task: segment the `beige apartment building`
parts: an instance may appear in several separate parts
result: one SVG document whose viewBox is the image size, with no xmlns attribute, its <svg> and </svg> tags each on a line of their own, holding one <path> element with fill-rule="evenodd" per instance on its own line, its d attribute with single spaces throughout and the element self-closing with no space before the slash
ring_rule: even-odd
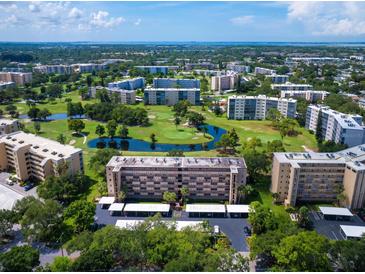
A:
<svg viewBox="0 0 365 274">
<path fill-rule="evenodd" d="M 15 84 L 19 85 L 23 85 L 32 81 L 32 73 L 14 72 L 0 72 L 0 81 L 7 82 L 15 82 Z"/>
<path fill-rule="evenodd" d="M 346 197 L 345 202 L 346 206 L 352 209 L 360 208 L 364 205 L 365 197 L 365 144 L 334 153 L 317 153 L 313 152 L 307 153 L 274 153 L 272 171 L 271 193 L 278 193 L 278 200 L 286 205 L 294 206 L 298 202 L 332 202 L 337 200 L 337 196 L 342 190 Z"/>
<path fill-rule="evenodd" d="M 116 156 L 111 158 L 106 168 L 108 193 L 111 196 L 117 196 L 120 191 L 126 189 L 128 198 L 155 199 L 161 199 L 165 191 L 173 192 L 177 194 L 184 185 L 189 189 L 189 198 L 197 200 L 226 200 L 230 203 L 236 203 L 238 200 L 238 186 L 246 184 L 246 165 L 243 158 L 224 158 L 168 157 L 138 157 Z"/>
<path fill-rule="evenodd" d="M 83 172 L 83 157 L 82 150 L 68 145 L 64 145 L 52 140 L 19 131 L 13 133 L 7 134 L 0 137 L 0 170 L 11 170 L 15 171 L 18 179 L 23 181 L 32 178 L 43 180 L 49 176 L 58 176 L 58 165 L 67 161 L 68 167 L 68 171 L 72 174 L 79 172 Z"/>
<path fill-rule="evenodd" d="M 0 136 L 6 134 L 7 134 L 18 131 L 20 127 L 18 120 L 6 119 L 0 118 Z"/>
</svg>

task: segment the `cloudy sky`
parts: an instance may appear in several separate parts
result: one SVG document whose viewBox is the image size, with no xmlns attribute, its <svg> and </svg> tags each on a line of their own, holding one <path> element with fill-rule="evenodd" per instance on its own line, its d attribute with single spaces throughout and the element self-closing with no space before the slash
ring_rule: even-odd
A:
<svg viewBox="0 0 365 274">
<path fill-rule="evenodd" d="M 337 41 L 365 41 L 365 2 L 190 2 L 0 2 L 0 41 L 142 41 L 296 41 L 300 42 Z"/>
</svg>

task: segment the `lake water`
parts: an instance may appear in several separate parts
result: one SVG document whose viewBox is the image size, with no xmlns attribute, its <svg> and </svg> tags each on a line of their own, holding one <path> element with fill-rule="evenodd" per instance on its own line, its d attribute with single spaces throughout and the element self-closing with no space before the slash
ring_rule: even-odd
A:
<svg viewBox="0 0 365 274">
<path fill-rule="evenodd" d="M 153 144 L 150 142 L 145 141 L 131 138 L 127 139 L 121 139 L 120 137 L 108 138 L 98 138 L 88 141 L 88 147 L 93 148 L 102 148 L 109 147 L 129 151 L 159 152 L 167 152 L 172 150 L 191 151 L 195 151 L 210 150 L 215 149 L 215 143 L 218 142 L 223 134 L 226 133 L 226 130 L 221 128 L 210 125 L 206 125 L 207 129 L 207 133 L 214 137 L 209 142 L 202 144 L 171 144 L 157 143 Z"/>
<path fill-rule="evenodd" d="M 46 121 L 57 120 L 65 120 L 69 118 L 67 115 L 67 113 L 55 113 L 57 114 L 53 114 L 49 116 L 48 116 Z M 29 117 L 29 116 L 25 114 L 23 115 L 19 115 L 19 118 L 22 119 L 28 119 Z M 81 116 L 78 115 L 76 116 L 69 117 L 72 118 L 85 118 L 85 115 L 81 115 Z"/>
</svg>

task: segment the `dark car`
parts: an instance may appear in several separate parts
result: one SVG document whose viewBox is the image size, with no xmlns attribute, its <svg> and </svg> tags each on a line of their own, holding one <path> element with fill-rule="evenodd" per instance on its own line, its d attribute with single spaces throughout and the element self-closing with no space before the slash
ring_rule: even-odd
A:
<svg viewBox="0 0 365 274">
<path fill-rule="evenodd" d="M 28 191 L 34 187 L 34 184 L 32 183 L 25 185 L 24 188 L 25 191 Z"/>
<path fill-rule="evenodd" d="M 251 236 L 251 229 L 247 226 L 245 226 L 244 229 L 245 236 Z"/>
</svg>

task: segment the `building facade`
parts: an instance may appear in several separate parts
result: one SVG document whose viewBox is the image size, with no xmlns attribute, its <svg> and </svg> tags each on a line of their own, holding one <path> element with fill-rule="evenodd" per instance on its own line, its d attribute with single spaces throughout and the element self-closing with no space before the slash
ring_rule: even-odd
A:
<svg viewBox="0 0 365 274">
<path fill-rule="evenodd" d="M 45 74 L 49 74 L 53 73 L 58 74 L 71 74 L 73 70 L 72 69 L 70 65 L 41 65 L 33 68 L 33 72 L 35 72 Z"/>
<path fill-rule="evenodd" d="M 314 102 L 323 101 L 329 94 L 330 93 L 326 91 L 306 90 L 282 90 L 281 93 L 281 98 L 301 98 L 305 99 L 305 100 L 313 103 Z"/>
<path fill-rule="evenodd" d="M 32 82 L 32 73 L 18 72 L 0 72 L 0 82 L 13 82 L 17 85 L 24 85 L 24 84 Z"/>
<path fill-rule="evenodd" d="M 108 83 L 108 88 L 115 88 L 129 90 L 143 89 L 145 86 L 145 79 L 142 77 L 137 77 L 139 78 L 128 79 L 120 81 Z"/>
<path fill-rule="evenodd" d="M 66 162 L 68 166 L 68 172 L 72 174 L 79 172 L 83 172 L 83 155 L 82 150 L 68 145 L 63 145 L 55 141 L 19 131 L 0 136 L 0 170 L 11 170 L 15 171 L 18 179 L 23 181 L 31 178 L 35 178 L 39 180 L 43 180 L 50 176 L 58 176 L 58 166 Z"/>
<path fill-rule="evenodd" d="M 135 66 L 135 68 L 149 73 L 152 74 L 168 74 L 169 70 L 174 71 L 178 70 L 179 67 L 177 66 Z"/>
<path fill-rule="evenodd" d="M 365 199 L 365 145 L 360 145 L 341 151 L 334 153 L 317 153 L 313 152 L 307 153 L 274 153 L 272 169 L 271 193 L 278 193 L 278 201 L 282 202 L 286 205 L 295 206 L 297 202 L 332 202 L 336 201 L 339 194 L 343 193 L 345 197 L 344 203 L 348 208 L 355 209 L 363 207 Z"/>
<path fill-rule="evenodd" d="M 0 91 L 3 90 L 7 89 L 8 88 L 14 88 L 16 86 L 14 82 L 1 82 L 0 80 Z"/>
<path fill-rule="evenodd" d="M 148 105 L 167 105 L 171 106 L 177 103 L 182 100 L 187 100 L 193 105 L 200 105 L 200 81 L 193 79 L 173 79 L 165 78 L 157 79 L 157 78 L 153 80 L 153 87 L 144 89 L 144 103 Z"/>
<path fill-rule="evenodd" d="M 107 90 L 109 94 L 109 96 L 113 96 L 113 95 L 118 97 L 121 104 L 135 104 L 136 100 L 136 90 L 130 90 L 115 88 L 107 88 Z"/>
<path fill-rule="evenodd" d="M 18 121 L 18 120 L 5 119 L 1 118 L 0 119 L 0 136 L 14 132 L 18 131 L 20 129 L 20 125 Z"/>
<path fill-rule="evenodd" d="M 295 118 L 296 112 L 296 106 L 297 102 L 293 99 L 280 98 L 272 97 L 267 97 L 264 95 L 257 96 L 232 96 L 228 98 L 227 115 L 228 119 L 241 120 L 265 120 L 270 109 L 277 109 L 284 117 Z"/>
<path fill-rule="evenodd" d="M 277 84 L 283 84 L 289 81 L 289 76 L 287 75 L 278 75 L 274 74 L 272 75 L 266 75 L 265 77 L 271 80 L 272 83 Z"/>
<path fill-rule="evenodd" d="M 216 91 L 218 91 L 231 90 L 236 88 L 239 80 L 239 77 L 237 73 L 232 71 L 228 71 L 226 74 L 226 75 L 215 76 L 211 77 L 211 90 Z"/>
<path fill-rule="evenodd" d="M 260 74 L 265 75 L 269 75 L 276 74 L 276 70 L 265 68 L 259 67 L 255 67 L 255 73 L 256 75 Z"/>
<path fill-rule="evenodd" d="M 218 158 L 172 157 L 134 157 L 114 156 L 106 166 L 108 194 L 116 197 L 121 190 L 126 189 L 127 196 L 131 198 L 154 199 L 162 199 L 164 191 L 178 193 L 183 186 L 189 188 L 189 198 L 199 200 L 226 200 L 230 203 L 236 203 L 238 200 L 238 186 L 246 184 L 246 165 L 243 158 Z"/>
<path fill-rule="evenodd" d="M 300 91 L 313 90 L 313 86 L 309 84 L 295 84 L 288 82 L 287 83 L 281 84 L 272 84 L 271 87 L 273 90 L 286 91 Z"/>
<path fill-rule="evenodd" d="M 305 127 L 313 132 L 317 133 L 319 119 L 321 126 L 321 133 L 323 140 L 332 141 L 336 143 L 345 144 L 350 147 L 358 145 L 363 144 L 365 140 L 365 133 L 361 115 L 351 115 L 338 112 L 333 110 L 326 106 L 318 105 L 309 105 L 307 109 Z"/>
<path fill-rule="evenodd" d="M 250 66 L 238 64 L 233 62 L 234 63 L 228 63 L 226 67 L 227 70 L 229 70 L 239 73 L 249 73 L 250 71 Z"/>
</svg>

